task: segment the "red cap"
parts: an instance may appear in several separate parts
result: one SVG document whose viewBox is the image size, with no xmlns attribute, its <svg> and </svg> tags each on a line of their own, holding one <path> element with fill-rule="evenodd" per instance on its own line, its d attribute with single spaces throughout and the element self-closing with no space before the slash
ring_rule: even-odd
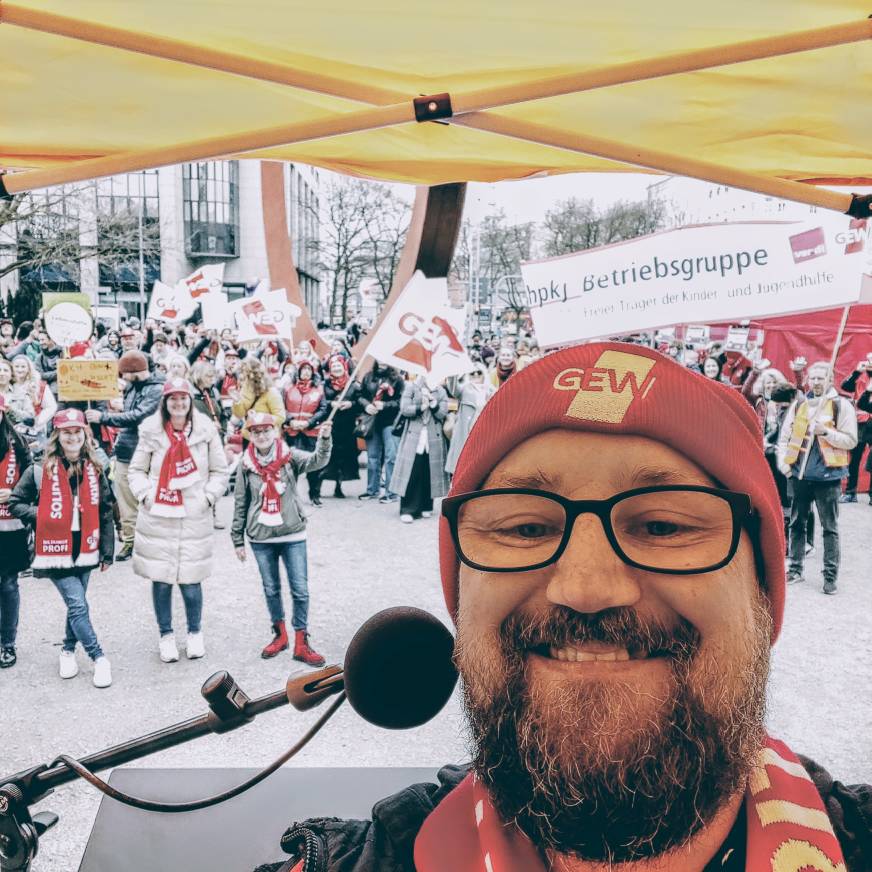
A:
<svg viewBox="0 0 872 872">
<path fill-rule="evenodd" d="M 764 583 L 774 624 L 772 642 L 777 638 L 782 622 L 785 596 L 784 537 L 782 512 L 778 493 L 766 459 L 757 415 L 739 392 L 693 372 L 654 350 L 625 343 L 595 343 L 575 346 L 545 357 L 510 377 L 485 406 L 468 437 L 457 464 L 449 495 L 477 490 L 495 465 L 517 445 L 543 431 L 558 428 L 582 431 L 639 435 L 660 441 L 693 461 L 726 489 L 749 494 L 760 519 L 760 545 L 764 566 Z M 457 604 L 458 561 L 445 517 L 440 519 L 440 569 L 448 612 L 454 616 Z"/>
<path fill-rule="evenodd" d="M 162 390 L 162 396 L 167 396 L 175 394 L 185 394 L 189 396 L 193 396 L 193 389 L 189 381 L 183 378 L 172 377 L 166 381 Z"/>
<path fill-rule="evenodd" d="M 53 428 L 58 430 L 62 429 L 85 428 L 88 426 L 83 412 L 77 409 L 71 408 L 57 412 L 54 416 L 52 422 Z"/>
</svg>

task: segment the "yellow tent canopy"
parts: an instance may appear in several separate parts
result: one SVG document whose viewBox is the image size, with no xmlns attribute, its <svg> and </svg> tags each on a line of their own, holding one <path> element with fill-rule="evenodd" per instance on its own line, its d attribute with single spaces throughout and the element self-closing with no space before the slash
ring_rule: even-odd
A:
<svg viewBox="0 0 872 872">
<path fill-rule="evenodd" d="M 853 204 L 850 195 L 814 188 L 795 180 L 847 183 L 872 176 L 872 113 L 868 109 L 872 83 L 869 6 L 856 0 L 734 0 L 730 3 L 547 0 L 529 3 L 488 0 L 385 0 L 379 3 L 266 0 L 136 0 L 33 0 L 0 2 L 0 167 L 27 170 L 3 178 L 9 192 L 190 160 L 230 156 L 295 160 L 350 174 L 418 184 L 514 179 L 543 174 L 640 168 L 688 175 L 845 211 Z"/>
</svg>

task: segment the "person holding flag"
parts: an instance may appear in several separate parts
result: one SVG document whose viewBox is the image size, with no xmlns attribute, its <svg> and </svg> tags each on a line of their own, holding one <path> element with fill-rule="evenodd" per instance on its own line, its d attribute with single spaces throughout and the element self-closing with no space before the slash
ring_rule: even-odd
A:
<svg viewBox="0 0 872 872">
<path fill-rule="evenodd" d="M 179 657 L 172 626 L 172 593 L 174 585 L 180 588 L 185 608 L 188 630 L 186 653 L 189 659 L 204 657 L 205 649 L 201 625 L 203 599 L 202 582 L 209 576 L 213 544 L 213 507 L 224 493 L 227 483 L 227 466 L 221 439 L 214 422 L 193 408 L 193 388 L 187 380 L 172 378 L 165 383 L 158 411 L 142 424 L 138 444 L 128 469 L 129 488 L 140 505 L 135 528 L 133 567 L 135 573 L 152 581 L 153 604 L 160 635 L 159 651 L 162 662 L 176 662 Z"/>
<path fill-rule="evenodd" d="M 9 498 L 8 507 L 12 516 L 35 528 L 35 554 L 32 564 L 34 577 L 50 578 L 67 606 L 66 630 L 59 658 L 60 678 L 71 679 L 79 673 L 74 649 L 80 642 L 94 664 L 93 684 L 100 689 L 112 684 L 111 668 L 94 631 L 86 598 L 91 572 L 98 566 L 105 572 L 114 560 L 114 502 L 110 486 L 99 462 L 85 417 L 79 409 L 65 409 L 56 414 L 42 465 L 32 464 L 22 475 Z"/>
<path fill-rule="evenodd" d="M 274 417 L 268 413 L 251 411 L 245 423 L 251 439 L 236 472 L 234 517 L 230 531 L 238 560 L 246 562 L 245 537 L 248 536 L 260 573 L 273 631 L 273 639 L 261 652 L 262 659 L 272 658 L 289 647 L 281 589 L 279 561 L 285 565 L 293 606 L 294 658 L 312 666 L 324 666 L 325 659 L 310 647 L 308 631 L 308 584 L 306 522 L 297 487 L 300 476 L 313 473 L 326 465 L 331 453 L 331 422 L 322 424 L 312 452 L 290 447 L 277 436 Z"/>
<path fill-rule="evenodd" d="M 14 488 L 31 463 L 31 455 L 24 441 L 14 428 L 8 416 L 8 408 L 4 396 L 0 393 L 0 552 L 3 556 L 3 565 L 0 571 L 0 668 L 8 668 L 16 664 L 17 658 L 15 645 L 18 625 L 20 597 L 18 582 L 18 574 L 30 566 L 29 534 L 22 521 L 12 515 L 9 508 L 9 501 Z"/>
</svg>

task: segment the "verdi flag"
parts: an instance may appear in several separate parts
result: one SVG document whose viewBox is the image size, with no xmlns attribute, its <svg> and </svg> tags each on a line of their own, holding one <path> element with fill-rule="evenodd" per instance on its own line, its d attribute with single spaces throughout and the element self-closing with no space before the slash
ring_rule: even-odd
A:
<svg viewBox="0 0 872 872">
<path fill-rule="evenodd" d="M 472 364 L 459 337 L 463 333 L 464 310 L 450 307 L 446 279 L 427 279 L 421 271 L 417 271 L 386 315 L 365 351 L 382 363 L 419 375 L 424 375 L 430 384 L 435 384 L 450 376 L 464 374 L 471 370 Z"/>
<path fill-rule="evenodd" d="M 537 338 L 542 346 L 555 346 L 677 324 L 712 323 L 855 304 L 860 298 L 863 274 L 870 272 L 869 241 L 871 224 L 844 216 L 819 213 L 807 222 L 756 221 L 690 226 L 555 258 L 522 264 L 525 292 Z"/>
</svg>

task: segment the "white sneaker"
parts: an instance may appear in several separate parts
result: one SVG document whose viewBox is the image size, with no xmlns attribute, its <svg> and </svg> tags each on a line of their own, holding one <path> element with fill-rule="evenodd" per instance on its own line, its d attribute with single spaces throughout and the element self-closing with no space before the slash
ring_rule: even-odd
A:
<svg viewBox="0 0 872 872">
<path fill-rule="evenodd" d="M 111 669 L 109 660 L 104 656 L 100 656 L 94 662 L 94 668 L 93 683 L 96 688 L 104 688 L 109 687 L 112 683 Z"/>
<path fill-rule="evenodd" d="M 432 511 L 422 511 L 421 516 L 423 518 L 428 518 L 432 517 Z"/>
<path fill-rule="evenodd" d="M 74 651 L 69 651 L 61 650 L 59 657 L 59 674 L 62 679 L 70 679 L 76 676 L 79 672 L 79 668 Z"/>
<path fill-rule="evenodd" d="M 400 514 L 400 521 L 407 524 L 412 523 L 414 519 L 411 514 Z"/>
<path fill-rule="evenodd" d="M 160 659 L 166 663 L 176 662 L 180 659 L 174 636 L 171 634 L 160 637 L 159 645 Z"/>
<path fill-rule="evenodd" d="M 187 637 L 186 656 L 190 659 L 198 659 L 204 657 L 205 653 L 204 639 L 201 631 L 197 633 L 189 633 Z"/>
</svg>

